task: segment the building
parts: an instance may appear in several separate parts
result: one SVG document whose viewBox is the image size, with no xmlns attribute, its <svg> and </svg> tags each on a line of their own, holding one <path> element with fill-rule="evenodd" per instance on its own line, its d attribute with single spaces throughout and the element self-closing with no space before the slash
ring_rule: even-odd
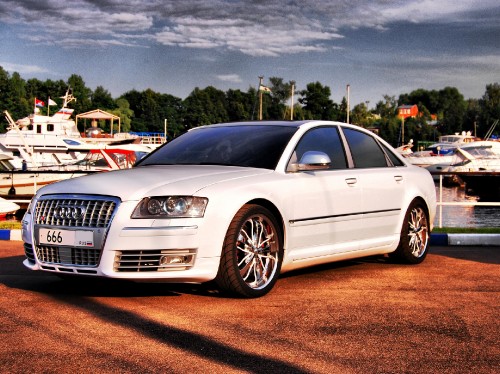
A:
<svg viewBox="0 0 500 374">
<path fill-rule="evenodd" d="M 398 112 L 398 117 L 406 119 L 407 118 L 413 118 L 417 117 L 419 113 L 417 105 L 402 105 L 397 108 Z"/>
</svg>

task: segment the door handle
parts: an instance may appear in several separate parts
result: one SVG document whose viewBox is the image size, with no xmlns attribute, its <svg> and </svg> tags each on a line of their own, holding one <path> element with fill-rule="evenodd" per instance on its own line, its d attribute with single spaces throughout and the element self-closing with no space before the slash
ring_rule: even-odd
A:
<svg viewBox="0 0 500 374">
<path fill-rule="evenodd" d="M 401 182 L 403 180 L 403 176 L 399 175 L 395 175 L 397 176 L 394 176 L 395 181 L 397 182 Z"/>
<path fill-rule="evenodd" d="M 357 179 L 355 178 L 349 178 L 345 179 L 346 183 L 350 186 L 354 186 L 357 182 Z"/>
</svg>

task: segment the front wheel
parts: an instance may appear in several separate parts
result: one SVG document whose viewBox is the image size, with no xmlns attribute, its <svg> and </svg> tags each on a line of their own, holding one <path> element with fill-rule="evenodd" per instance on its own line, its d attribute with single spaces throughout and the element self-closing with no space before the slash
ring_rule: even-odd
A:
<svg viewBox="0 0 500 374">
<path fill-rule="evenodd" d="M 400 242 L 395 252 L 393 253 L 394 257 L 404 262 L 411 264 L 417 264 L 422 262 L 425 258 L 428 252 L 430 234 L 430 230 L 428 214 L 423 203 L 419 201 L 413 201 L 410 205 L 406 213 L 403 224 L 400 237 Z"/>
<path fill-rule="evenodd" d="M 254 205 L 244 205 L 232 220 L 225 237 L 218 273 L 215 280 L 220 288 L 243 297 L 259 297 L 268 293 L 273 287 L 280 273 L 283 251 L 280 228 L 276 220 L 270 211 L 262 206 Z"/>
</svg>

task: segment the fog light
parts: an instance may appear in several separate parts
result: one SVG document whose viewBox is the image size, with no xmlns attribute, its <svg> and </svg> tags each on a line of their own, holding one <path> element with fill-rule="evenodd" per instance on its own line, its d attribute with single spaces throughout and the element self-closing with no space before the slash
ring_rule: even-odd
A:
<svg viewBox="0 0 500 374">
<path fill-rule="evenodd" d="M 168 255 L 167 255 L 165 255 L 160 257 L 160 266 L 173 265 L 184 264 L 188 264 L 190 261 L 191 256 Z"/>
</svg>

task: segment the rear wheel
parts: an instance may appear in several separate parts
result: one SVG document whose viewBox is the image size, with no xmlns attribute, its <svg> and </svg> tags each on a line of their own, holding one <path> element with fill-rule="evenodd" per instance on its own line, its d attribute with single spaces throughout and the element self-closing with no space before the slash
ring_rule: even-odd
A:
<svg viewBox="0 0 500 374">
<path fill-rule="evenodd" d="M 243 297 L 259 297 L 268 293 L 273 287 L 276 282 L 280 272 L 283 252 L 280 228 L 276 220 L 270 211 L 262 206 L 254 205 L 245 205 L 234 217 L 226 234 L 216 282 L 220 288 Z"/>
<path fill-rule="evenodd" d="M 406 213 L 401 232 L 399 246 L 393 254 L 394 257 L 406 263 L 415 264 L 421 263 L 425 258 L 428 252 L 430 233 L 429 219 L 424 204 L 420 201 L 416 200 L 411 203 Z"/>
</svg>

